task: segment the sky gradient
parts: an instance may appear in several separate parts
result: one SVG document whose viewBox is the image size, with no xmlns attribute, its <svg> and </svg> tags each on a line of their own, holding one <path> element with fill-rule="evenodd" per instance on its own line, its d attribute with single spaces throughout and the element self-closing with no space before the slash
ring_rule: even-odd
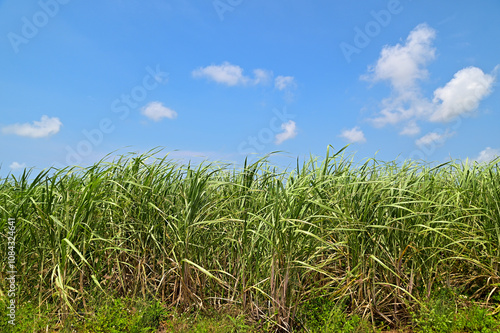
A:
<svg viewBox="0 0 500 333">
<path fill-rule="evenodd" d="M 0 175 L 15 174 L 29 166 L 39 170 L 53 166 L 91 165 L 110 153 L 145 152 L 158 146 L 182 161 L 206 159 L 241 164 L 246 156 L 260 156 L 273 151 L 287 152 L 280 163 L 285 164 L 311 156 L 324 156 L 328 144 L 338 150 L 350 143 L 349 149 L 359 160 L 372 157 L 387 161 L 397 159 L 421 159 L 431 162 L 443 162 L 452 159 L 487 161 L 500 155 L 500 93 L 497 82 L 500 60 L 500 2 L 493 0 L 474 2 L 461 0 L 431 1 L 330 1 L 280 0 L 136 1 L 110 0 L 90 2 L 76 0 L 0 1 L 0 115 Z"/>
</svg>

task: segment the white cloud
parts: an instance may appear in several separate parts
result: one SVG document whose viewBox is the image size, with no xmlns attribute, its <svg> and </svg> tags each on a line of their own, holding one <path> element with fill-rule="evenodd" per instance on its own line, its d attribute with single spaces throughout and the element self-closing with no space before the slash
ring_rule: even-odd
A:
<svg viewBox="0 0 500 333">
<path fill-rule="evenodd" d="M 379 81 L 388 80 L 395 89 L 399 91 L 415 86 L 417 80 L 425 79 L 428 75 L 428 71 L 425 67 L 427 63 L 435 58 L 435 49 L 432 45 L 436 32 L 426 24 L 420 24 L 413 30 L 409 34 L 404 45 L 398 44 L 394 46 L 386 46 L 382 49 L 381 54 L 374 68 L 370 70 L 373 74 L 365 78 L 374 81 Z"/>
<path fill-rule="evenodd" d="M 290 103 L 294 101 L 295 97 L 293 90 L 297 87 L 294 76 L 279 76 L 275 78 L 275 88 L 279 90 L 284 92 L 284 96 L 283 97 L 285 101 L 285 102 Z"/>
<path fill-rule="evenodd" d="M 496 78 L 492 75 L 486 74 L 480 69 L 476 67 L 469 67 L 458 71 L 450 81 L 443 87 L 439 88 L 434 91 L 434 102 L 437 108 L 431 116 L 430 121 L 436 121 L 447 122 L 462 114 L 470 112 L 477 108 L 481 100 L 491 93 L 493 84 Z"/>
<path fill-rule="evenodd" d="M 344 130 L 339 136 L 345 139 L 350 143 L 361 143 L 366 142 L 366 139 L 363 132 L 358 128 L 360 127 L 355 127 L 349 130 Z"/>
<path fill-rule="evenodd" d="M 483 162 L 487 163 L 493 160 L 498 157 L 500 157 L 500 149 L 495 149 L 488 147 L 487 148 L 480 152 L 478 156 L 475 160 L 478 162 L 482 163 Z"/>
<path fill-rule="evenodd" d="M 292 76 L 277 76 L 275 80 L 275 88 L 276 88 L 281 91 L 287 89 L 287 88 L 291 88 L 296 86 L 294 77 Z"/>
<path fill-rule="evenodd" d="M 374 126 L 381 127 L 390 124 L 394 125 L 402 122 L 406 124 L 399 134 L 412 136 L 421 132 L 416 120 L 422 120 L 436 122 L 448 122 L 459 116 L 476 110 L 482 100 L 492 92 L 493 86 L 499 66 L 490 74 L 486 74 L 480 69 L 476 67 L 469 67 L 459 70 L 450 81 L 443 86 L 435 90 L 433 98 L 429 98 L 422 93 L 421 82 L 429 76 L 427 65 L 435 58 L 436 50 L 433 44 L 437 32 L 426 24 L 420 24 L 411 31 L 404 43 L 384 47 L 375 65 L 361 78 L 373 82 L 388 82 L 391 88 L 390 96 L 382 100 L 380 111 L 371 121 Z M 431 144 L 442 143 L 453 134 L 447 131 L 443 134 L 435 133 L 429 133 L 414 142 L 420 146 Z"/>
<path fill-rule="evenodd" d="M 395 96 L 382 100 L 382 109 L 380 112 L 381 116 L 371 119 L 373 124 L 377 127 L 381 127 L 390 124 L 396 124 L 403 121 L 409 121 L 416 118 L 421 118 L 430 114 L 434 107 L 430 101 L 422 96 L 420 90 L 416 88 L 412 90 L 410 89 L 404 92 L 396 93 Z"/>
<path fill-rule="evenodd" d="M 415 144 L 419 147 L 428 146 L 432 144 L 436 144 L 439 145 L 443 144 L 446 140 L 447 139 L 453 135 L 455 133 L 449 133 L 447 130 L 445 133 L 441 134 L 437 132 L 431 132 L 423 136 L 415 141 Z"/>
<path fill-rule="evenodd" d="M 157 122 L 161 120 L 163 118 L 175 119 L 177 117 L 177 113 L 173 110 L 162 105 L 162 103 L 158 102 L 152 102 L 141 108 L 141 113 L 147 117 Z"/>
<path fill-rule="evenodd" d="M 293 102 L 294 98 L 293 89 L 297 87 L 294 76 L 278 76 L 273 80 L 274 75 L 272 71 L 261 69 L 253 69 L 253 77 L 245 75 L 242 67 L 232 64 L 226 61 L 219 65 L 213 65 L 202 67 L 192 71 L 192 76 L 195 78 L 205 78 L 212 81 L 229 86 L 239 86 L 266 85 L 272 83 L 274 80 L 274 87 L 280 91 L 282 91 L 285 102 L 289 103 Z"/>
<path fill-rule="evenodd" d="M 192 73 L 193 77 L 198 78 L 205 77 L 219 83 L 225 84 L 229 86 L 233 86 L 242 84 L 246 84 L 248 82 L 248 78 L 243 75 L 243 69 L 237 65 L 233 65 L 228 62 L 225 62 L 221 65 L 211 65 L 203 68 L 203 67 L 193 71 Z"/>
<path fill-rule="evenodd" d="M 260 69 L 253 70 L 254 75 L 253 79 L 243 74 L 244 70 L 239 66 L 231 64 L 229 62 L 225 62 L 220 65 L 211 65 L 206 67 L 202 67 L 191 72 L 194 78 L 206 78 L 225 85 L 231 86 L 251 84 L 264 84 L 269 82 L 273 75 L 271 71 Z"/>
<path fill-rule="evenodd" d="M 288 122 L 284 123 L 281 125 L 281 129 L 285 131 L 276 135 L 275 139 L 275 143 L 278 145 L 287 140 L 294 138 L 297 134 L 296 124 L 294 121 L 290 120 Z"/>
<path fill-rule="evenodd" d="M 24 136 L 34 138 L 38 138 L 47 137 L 58 133 L 63 123 L 56 117 L 50 118 L 44 114 L 39 121 L 34 121 L 33 124 L 28 123 L 18 124 L 9 125 L 2 128 L 2 132 L 5 134 L 12 134 L 20 136 Z"/>
<path fill-rule="evenodd" d="M 25 169 L 27 164 L 23 163 L 14 162 L 10 164 L 9 168 L 13 170 L 20 169 Z"/>
<path fill-rule="evenodd" d="M 414 116 L 424 114 L 429 112 L 429 102 L 421 96 L 420 89 L 417 82 L 428 77 L 428 73 L 426 66 L 429 62 L 435 58 L 435 49 L 432 45 L 436 32 L 426 24 L 420 24 L 414 29 L 409 34 L 404 45 L 400 44 L 393 46 L 385 46 L 382 50 L 379 58 L 375 66 L 369 69 L 369 74 L 362 76 L 362 79 L 368 80 L 373 82 L 388 81 L 393 89 L 392 96 L 381 101 L 383 106 L 380 117 L 373 119 L 375 126 L 383 126 L 388 123 L 394 124 L 403 120 L 409 119 Z"/>
<path fill-rule="evenodd" d="M 274 74 L 270 71 L 262 69 L 256 69 L 253 71 L 255 78 L 253 81 L 254 84 L 268 84 L 271 79 L 273 75 Z"/>
<path fill-rule="evenodd" d="M 414 120 L 412 120 L 407 124 L 399 134 L 404 135 L 412 136 L 417 134 L 420 133 L 420 128 Z"/>
</svg>

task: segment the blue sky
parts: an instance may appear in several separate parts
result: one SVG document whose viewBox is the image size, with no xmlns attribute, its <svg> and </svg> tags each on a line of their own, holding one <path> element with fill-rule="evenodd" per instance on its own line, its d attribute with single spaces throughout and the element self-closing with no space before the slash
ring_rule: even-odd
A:
<svg viewBox="0 0 500 333">
<path fill-rule="evenodd" d="M 209 0 L 204 1 L 164 0 L 137 1 L 131 0 L 80 1 L 76 0 L 5 0 L 0 2 L 0 126 L 1 176 L 19 172 L 25 167 L 46 168 L 51 166 L 90 165 L 109 153 L 144 152 L 160 146 L 175 159 L 205 159 L 241 163 L 247 155 L 258 156 L 277 150 L 287 152 L 282 163 L 293 162 L 296 157 L 324 156 L 328 144 L 338 149 L 351 142 L 349 149 L 359 159 L 376 157 L 385 161 L 412 158 L 435 162 L 456 159 L 489 160 L 500 154 L 500 93 L 497 82 L 500 59 L 500 3 L 496 0 L 401 1 Z"/>
</svg>

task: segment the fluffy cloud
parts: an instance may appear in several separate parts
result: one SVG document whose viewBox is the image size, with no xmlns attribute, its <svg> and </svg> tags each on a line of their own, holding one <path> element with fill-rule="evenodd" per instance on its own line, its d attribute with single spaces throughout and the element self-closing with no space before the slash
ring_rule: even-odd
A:
<svg viewBox="0 0 500 333">
<path fill-rule="evenodd" d="M 469 67 L 458 71 L 450 81 L 443 87 L 439 88 L 434 91 L 434 98 L 433 102 L 438 106 L 430 118 L 431 121 L 447 122 L 462 114 L 476 110 L 481 100 L 491 93 L 493 84 L 496 78 L 492 75 L 486 74 L 480 69 L 476 67 Z"/>
<path fill-rule="evenodd" d="M 290 76 L 277 76 L 275 80 L 275 88 L 276 88 L 281 91 L 286 89 L 288 88 L 292 88 L 296 86 L 294 77 Z"/>
<path fill-rule="evenodd" d="M 20 169 L 25 169 L 27 164 L 23 163 L 14 162 L 10 164 L 9 168 L 13 170 Z"/>
<path fill-rule="evenodd" d="M 410 121 L 403 129 L 400 133 L 401 135 L 405 135 L 412 136 L 417 134 L 420 133 L 420 128 L 415 121 Z"/>
<path fill-rule="evenodd" d="M 448 131 L 442 134 L 441 134 L 437 132 L 431 132 L 423 136 L 415 141 L 415 143 L 418 147 L 422 147 L 427 146 L 434 144 L 440 145 L 444 143 L 447 139 L 453 135 L 455 134 L 453 133 L 449 133 Z"/>
<path fill-rule="evenodd" d="M 389 124 L 393 125 L 405 121 L 411 121 L 417 118 L 421 118 L 431 113 L 434 107 L 432 103 L 422 96 L 418 89 L 416 89 L 396 94 L 396 96 L 382 100 L 382 108 L 380 112 L 380 116 L 373 119 L 371 119 L 373 124 L 377 127 L 381 127 Z"/>
<path fill-rule="evenodd" d="M 253 72 L 255 77 L 251 78 L 243 74 L 243 69 L 239 66 L 231 64 L 229 62 L 225 62 L 220 65 L 211 65 L 206 67 L 202 67 L 193 71 L 191 75 L 195 78 L 206 78 L 214 81 L 218 83 L 230 86 L 253 84 L 263 84 L 268 83 L 272 76 L 272 72 L 262 69 L 255 69 Z"/>
<path fill-rule="evenodd" d="M 436 34 L 435 30 L 424 24 L 420 24 L 413 30 L 409 34 L 404 45 L 400 44 L 393 46 L 385 46 L 382 50 L 379 58 L 375 66 L 369 69 L 369 74 L 362 76 L 362 79 L 374 82 L 385 81 L 389 82 L 393 91 L 392 96 L 383 100 L 382 105 L 381 116 L 372 120 L 376 126 L 383 126 L 389 123 L 394 124 L 403 120 L 406 120 L 416 115 L 425 114 L 429 109 L 429 102 L 422 96 L 417 82 L 428 77 L 428 73 L 426 66 L 429 62 L 435 58 L 435 49 L 432 44 Z"/>
<path fill-rule="evenodd" d="M 386 46 L 382 49 L 381 54 L 374 68 L 370 69 L 372 73 L 371 80 L 376 81 L 388 80 L 395 89 L 399 91 L 414 87 L 417 80 L 423 79 L 427 77 L 428 73 L 425 67 L 427 63 L 435 58 L 435 49 L 432 44 L 436 34 L 435 30 L 424 24 L 420 24 L 413 30 L 409 34 L 404 45 L 398 44 L 394 46 Z"/>
<path fill-rule="evenodd" d="M 398 134 L 411 136 L 421 133 L 417 121 L 448 122 L 461 115 L 475 111 L 482 100 L 492 92 L 498 66 L 491 74 L 486 74 L 480 69 L 476 67 L 467 67 L 456 72 L 449 82 L 435 90 L 432 98 L 428 98 L 422 93 L 421 82 L 430 76 L 426 66 L 435 58 L 436 50 L 433 44 L 437 32 L 426 24 L 420 24 L 411 31 L 405 41 L 392 46 L 385 46 L 382 50 L 379 58 L 374 66 L 368 69 L 368 73 L 360 78 L 374 83 L 381 82 L 387 82 L 391 88 L 391 93 L 389 97 L 382 99 L 380 111 L 374 118 L 370 119 L 374 126 L 381 127 L 390 124 L 395 125 L 403 122 L 404 127 Z M 428 133 L 414 142 L 420 147 L 433 144 L 442 143 L 453 134 L 447 131 L 443 134 L 435 132 Z"/>
<path fill-rule="evenodd" d="M 355 127 L 349 130 L 344 130 L 340 135 L 340 137 L 344 138 L 346 140 L 350 143 L 361 143 L 366 142 L 366 139 L 363 132 L 358 128 L 360 127 Z"/>
<path fill-rule="evenodd" d="M 233 65 L 225 61 L 222 65 L 211 65 L 203 68 L 203 67 L 193 71 L 192 73 L 193 77 L 198 78 L 204 77 L 212 80 L 218 83 L 227 84 L 225 85 L 234 86 L 240 84 L 245 84 L 248 80 L 243 74 L 243 70 L 240 66 Z"/>
<path fill-rule="evenodd" d="M 2 133 L 7 134 L 11 134 L 28 137 L 34 138 L 38 138 L 47 137 L 58 133 L 63 123 L 56 117 L 50 118 L 44 114 L 39 121 L 34 121 L 33 124 L 28 123 L 18 124 L 9 125 L 2 128 Z"/>
<path fill-rule="evenodd" d="M 500 157 L 500 149 L 495 149 L 488 147 L 486 149 L 480 152 L 478 156 L 475 160 L 478 162 L 482 163 L 483 162 L 487 163 L 497 158 L 498 157 Z"/>
<path fill-rule="evenodd" d="M 294 121 L 290 120 L 287 122 L 282 124 L 281 126 L 282 132 L 276 135 L 275 139 L 275 143 L 278 145 L 287 140 L 294 138 L 297 134 L 296 124 Z"/>
<path fill-rule="evenodd" d="M 161 120 L 163 118 L 175 119 L 177 117 L 177 113 L 169 108 L 165 107 L 162 103 L 158 102 L 151 102 L 145 106 L 141 109 L 141 113 L 150 119 L 151 119 L 157 122 Z"/>
<path fill-rule="evenodd" d="M 255 78 L 253 79 L 253 83 L 256 84 L 268 84 L 271 79 L 273 75 L 274 74 L 270 71 L 262 69 L 256 69 L 253 71 Z"/>
</svg>

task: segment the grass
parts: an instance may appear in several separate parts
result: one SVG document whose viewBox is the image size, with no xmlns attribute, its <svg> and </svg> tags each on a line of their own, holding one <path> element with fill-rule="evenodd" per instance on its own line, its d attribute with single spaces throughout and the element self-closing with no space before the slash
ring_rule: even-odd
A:
<svg viewBox="0 0 500 333">
<path fill-rule="evenodd" d="M 239 313 L 227 319 L 252 323 L 268 331 L 315 330 L 316 325 L 331 325 L 333 331 L 353 331 L 379 327 L 401 328 L 410 326 L 423 332 L 436 328 L 424 326 L 425 321 L 445 322 L 450 318 L 468 316 L 491 319 L 493 328 L 500 306 L 499 288 L 500 238 L 500 177 L 498 160 L 487 164 L 450 162 L 433 167 L 415 160 L 399 164 L 371 159 L 358 166 L 340 150 L 332 154 L 329 148 L 323 161 L 313 158 L 291 170 L 281 171 L 263 158 L 251 164 L 246 161 L 240 171 L 223 164 L 179 165 L 165 158 L 154 158 L 156 151 L 141 155 L 124 155 L 110 162 L 105 160 L 86 168 L 72 167 L 35 173 L 28 169 L 19 177 L 10 176 L 0 180 L 0 230 L 5 237 L 8 218 L 16 218 L 16 246 L 19 317 L 30 312 L 50 315 L 51 320 L 66 328 L 78 318 L 98 320 L 101 301 L 107 297 L 117 300 L 149 300 L 148 306 L 162 312 L 155 301 L 170 311 L 184 313 L 237 308 Z M 452 299 L 445 302 L 456 306 L 444 310 L 435 299 L 442 290 L 454 290 Z M 6 262 L 2 262 L 0 300 L 7 301 Z M 104 316 L 119 318 L 111 321 L 118 326 L 120 315 L 109 312 Z M 2 253 L 8 253 L 6 242 L 1 242 Z M 156 328 L 161 326 L 160 314 L 154 321 Z M 123 324 L 133 327 L 130 319 Z"/>
</svg>

